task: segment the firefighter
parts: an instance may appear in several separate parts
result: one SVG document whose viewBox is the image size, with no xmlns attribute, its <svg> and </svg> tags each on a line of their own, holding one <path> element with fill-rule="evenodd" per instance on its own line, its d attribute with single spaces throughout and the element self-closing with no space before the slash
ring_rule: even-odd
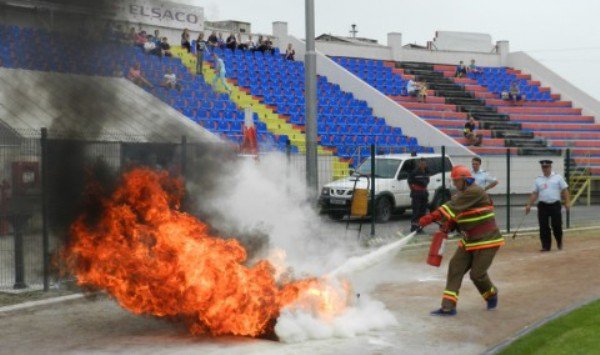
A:
<svg viewBox="0 0 600 355">
<path fill-rule="evenodd" d="M 408 181 L 411 193 L 410 191 L 412 213 L 411 226 L 411 232 L 418 230 L 421 234 L 421 230 L 419 227 L 419 219 L 425 215 L 427 211 L 428 198 L 429 196 L 427 188 L 430 180 L 429 176 L 430 176 L 427 166 L 426 158 L 419 158 L 417 167 L 409 174 Z"/>
<path fill-rule="evenodd" d="M 442 221 L 443 230 L 457 229 L 463 236 L 454 255 L 449 264 L 446 288 L 443 293 L 441 309 L 431 312 L 432 315 L 451 316 L 456 314 L 456 307 L 463 276 L 469 271 L 471 279 L 486 302 L 488 310 L 496 309 L 498 301 L 498 291 L 488 276 L 487 272 L 500 246 L 504 245 L 504 240 L 496 224 L 494 209 L 490 198 L 483 188 L 474 183 L 470 170 L 464 166 L 455 166 L 451 172 L 451 179 L 458 192 L 451 200 L 430 214 L 423 217 L 419 220 L 419 224 L 422 228 L 436 221 Z"/>
</svg>

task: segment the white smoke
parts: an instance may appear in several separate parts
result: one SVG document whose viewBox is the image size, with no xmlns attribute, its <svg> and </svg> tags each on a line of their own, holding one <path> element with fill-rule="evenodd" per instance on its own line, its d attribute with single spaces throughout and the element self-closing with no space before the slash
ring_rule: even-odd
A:
<svg viewBox="0 0 600 355">
<path fill-rule="evenodd" d="M 397 321 L 391 313 L 385 308 L 384 304 L 376 300 L 371 299 L 365 295 L 359 298 L 354 306 L 349 308 L 342 314 L 329 321 L 302 310 L 296 310 L 292 308 L 287 308 L 283 310 L 276 324 L 275 331 L 281 341 L 289 343 L 301 342 L 309 340 L 323 339 L 336 337 L 343 338 L 353 337 L 374 330 L 380 330 L 392 326 L 397 325 Z"/>
<path fill-rule="evenodd" d="M 338 225 L 325 225 L 314 208 L 308 201 L 303 174 L 291 173 L 284 155 L 274 153 L 263 157 L 258 161 L 251 159 L 242 160 L 229 169 L 229 176 L 223 177 L 218 187 L 217 198 L 210 208 L 227 219 L 221 222 L 245 232 L 260 230 L 269 236 L 269 249 L 283 249 L 287 253 L 286 264 L 294 270 L 296 275 L 320 275 L 343 263 L 352 250 L 356 248 L 355 240 L 345 241 L 343 229 Z"/>
</svg>

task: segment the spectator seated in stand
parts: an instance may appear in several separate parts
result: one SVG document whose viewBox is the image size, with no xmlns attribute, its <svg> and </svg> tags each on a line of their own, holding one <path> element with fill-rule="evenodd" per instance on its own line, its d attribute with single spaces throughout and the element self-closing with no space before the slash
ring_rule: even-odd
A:
<svg viewBox="0 0 600 355">
<path fill-rule="evenodd" d="M 218 47 L 218 39 L 217 35 L 215 31 L 213 31 L 209 37 L 208 36 L 207 43 L 208 45 L 213 48 Z"/>
<path fill-rule="evenodd" d="M 474 59 L 471 59 L 471 62 L 468 68 L 468 72 L 473 74 L 476 75 L 482 74 L 482 70 L 476 66 L 475 61 Z"/>
<path fill-rule="evenodd" d="M 266 38 L 261 35 L 259 38 L 257 46 L 255 50 L 257 51 L 264 52 L 268 52 L 272 53 L 273 49 L 272 47 L 272 43 L 268 37 Z"/>
<path fill-rule="evenodd" d="M 511 84 L 510 89 L 508 93 L 508 99 L 510 100 L 516 105 L 518 101 L 521 101 L 522 97 L 522 96 L 516 82 L 514 80 Z"/>
<path fill-rule="evenodd" d="M 143 31 L 143 30 L 136 34 L 134 42 L 135 45 L 143 48 L 145 43 L 148 41 L 146 31 Z"/>
<path fill-rule="evenodd" d="M 149 35 L 147 39 L 147 42 L 143 44 L 143 49 L 145 53 L 150 54 L 156 54 L 157 45 L 156 44 L 155 38 L 151 35 Z"/>
<path fill-rule="evenodd" d="M 229 33 L 231 34 L 227 37 L 226 44 L 226 48 L 227 48 L 233 51 L 237 48 L 237 40 L 234 34 L 233 33 Z"/>
<path fill-rule="evenodd" d="M 160 55 L 163 56 L 171 57 L 172 55 L 171 48 L 168 42 L 168 41 L 167 37 L 163 37 L 159 47 L 160 51 Z"/>
<path fill-rule="evenodd" d="M 295 51 L 293 48 L 291 43 L 289 43 L 287 47 L 285 55 L 285 59 L 288 60 L 294 61 L 295 59 Z"/>
<path fill-rule="evenodd" d="M 189 54 L 190 52 L 191 54 L 191 49 L 190 34 L 188 29 L 186 28 L 185 28 L 182 33 L 181 36 L 181 47 L 185 48 Z"/>
<path fill-rule="evenodd" d="M 427 86 L 425 82 L 421 82 L 419 83 L 418 84 L 418 95 L 417 97 L 419 102 L 425 103 L 427 99 Z"/>
<path fill-rule="evenodd" d="M 128 79 L 130 80 L 137 85 L 141 87 L 146 87 L 150 88 L 154 86 L 141 74 L 140 63 L 135 63 L 134 67 L 130 68 L 128 75 Z"/>
<path fill-rule="evenodd" d="M 177 81 L 176 73 L 175 75 L 170 67 L 166 72 L 163 77 L 163 82 L 159 86 L 164 87 L 170 89 L 176 89 L 181 92 L 181 86 Z"/>
<path fill-rule="evenodd" d="M 455 73 L 455 77 L 457 77 L 461 78 L 466 76 L 467 74 L 467 69 L 463 61 L 460 61 Z"/>
<path fill-rule="evenodd" d="M 247 46 L 246 43 L 242 42 L 241 35 L 239 32 L 237 35 L 237 49 L 242 50 L 247 50 Z"/>
<path fill-rule="evenodd" d="M 464 127 L 463 134 L 467 141 L 464 145 L 468 146 L 470 145 L 479 146 L 482 144 L 483 135 L 475 132 L 477 127 L 477 123 L 472 115 L 469 113 L 467 117 L 467 121 Z"/>
<path fill-rule="evenodd" d="M 226 47 L 226 43 L 223 38 L 223 36 L 221 32 L 219 32 L 218 37 L 218 44 L 217 44 L 220 49 L 225 49 Z"/>
<path fill-rule="evenodd" d="M 246 50 L 254 51 L 256 47 L 256 45 L 253 40 L 253 38 L 251 34 L 249 34 L 248 39 L 245 44 Z"/>
<path fill-rule="evenodd" d="M 417 96 L 419 92 L 419 88 L 417 84 L 413 79 L 409 79 L 409 80 L 406 85 L 406 91 L 407 95 L 414 97 L 416 97 Z"/>
</svg>

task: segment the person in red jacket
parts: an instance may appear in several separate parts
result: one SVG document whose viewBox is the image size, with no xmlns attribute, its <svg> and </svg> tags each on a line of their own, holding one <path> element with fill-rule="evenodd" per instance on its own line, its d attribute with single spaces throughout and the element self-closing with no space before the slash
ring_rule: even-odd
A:
<svg viewBox="0 0 600 355">
<path fill-rule="evenodd" d="M 449 264 L 446 288 L 443 294 L 441 308 L 432 312 L 432 315 L 448 316 L 455 315 L 461 284 L 464 276 L 468 271 L 471 279 L 486 302 L 488 310 L 496 309 L 498 302 L 498 290 L 492 282 L 487 272 L 500 246 L 504 245 L 504 240 L 496 224 L 494 209 L 492 201 L 483 188 L 475 184 L 470 171 L 466 166 L 454 166 L 451 172 L 451 180 L 458 191 L 451 200 L 430 214 L 423 216 L 419 221 L 419 226 L 424 227 L 436 221 L 440 221 L 446 230 L 457 229 L 464 237 L 459 241 L 457 249 Z"/>
</svg>

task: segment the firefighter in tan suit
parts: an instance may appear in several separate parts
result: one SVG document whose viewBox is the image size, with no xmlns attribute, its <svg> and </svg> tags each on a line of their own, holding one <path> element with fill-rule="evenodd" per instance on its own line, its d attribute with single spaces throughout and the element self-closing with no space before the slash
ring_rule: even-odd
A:
<svg viewBox="0 0 600 355">
<path fill-rule="evenodd" d="M 468 271 L 473 282 L 486 302 L 489 310 L 497 308 L 498 291 L 488 276 L 487 272 L 500 246 L 504 245 L 504 240 L 496 224 L 493 203 L 483 188 L 473 183 L 474 180 L 468 168 L 464 166 L 456 166 L 452 169 L 451 176 L 454 185 L 458 191 L 451 200 L 432 213 L 420 218 L 419 225 L 423 227 L 435 221 L 441 221 L 448 230 L 457 229 L 463 236 L 454 255 L 449 264 L 446 288 L 443 294 L 442 307 L 430 314 L 444 316 L 456 314 L 456 306 L 463 277 Z"/>
</svg>

